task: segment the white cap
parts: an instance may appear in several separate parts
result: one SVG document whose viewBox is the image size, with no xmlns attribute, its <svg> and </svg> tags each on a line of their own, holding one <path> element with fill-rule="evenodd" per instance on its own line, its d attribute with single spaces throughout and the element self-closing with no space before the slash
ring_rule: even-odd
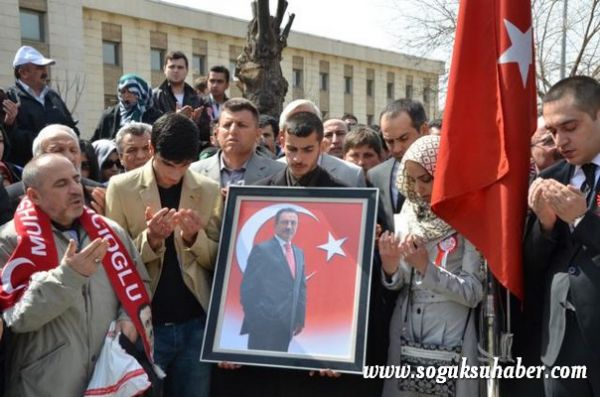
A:
<svg viewBox="0 0 600 397">
<path fill-rule="evenodd" d="M 32 47 L 27 46 L 20 47 L 15 56 L 13 63 L 13 67 L 15 67 L 30 63 L 35 65 L 42 66 L 50 65 L 56 62 L 52 59 L 46 58 L 38 51 Z"/>
</svg>

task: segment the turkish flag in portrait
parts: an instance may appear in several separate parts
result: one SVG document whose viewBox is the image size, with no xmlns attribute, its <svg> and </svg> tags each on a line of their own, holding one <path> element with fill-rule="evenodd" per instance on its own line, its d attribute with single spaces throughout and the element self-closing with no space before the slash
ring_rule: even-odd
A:
<svg viewBox="0 0 600 397">
<path fill-rule="evenodd" d="M 226 292 L 220 344 L 221 348 L 247 349 L 246 335 L 239 335 L 244 314 L 240 299 L 240 287 L 247 259 L 252 246 L 273 239 L 275 231 L 274 215 L 280 208 L 294 206 L 299 213 L 299 221 L 296 234 L 291 242 L 303 251 L 305 260 L 304 276 L 307 280 L 305 326 L 301 333 L 294 337 L 290 346 L 290 353 L 347 357 L 353 353 L 355 331 L 357 324 L 359 291 L 362 274 L 361 251 L 364 228 L 363 222 L 365 207 L 364 202 L 304 201 L 291 201 L 287 204 L 277 200 L 243 200 L 240 206 L 236 224 L 232 228 L 232 242 L 229 252 L 230 271 L 225 277 Z"/>
<path fill-rule="evenodd" d="M 521 244 L 526 213 L 530 148 L 530 138 L 536 127 L 536 96 L 531 5 L 529 0 L 461 0 L 443 124 L 441 144 L 435 176 L 432 197 L 432 210 L 474 244 L 484 255 L 494 276 L 516 296 L 522 299 L 523 291 Z"/>
</svg>

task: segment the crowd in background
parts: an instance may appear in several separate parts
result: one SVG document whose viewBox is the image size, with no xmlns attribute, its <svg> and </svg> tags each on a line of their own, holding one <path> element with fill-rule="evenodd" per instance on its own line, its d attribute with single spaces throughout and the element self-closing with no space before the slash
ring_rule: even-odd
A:
<svg viewBox="0 0 600 397">
<path fill-rule="evenodd" d="M 106 291 L 106 276 L 97 266 L 112 248 L 103 240 L 93 239 L 80 217 L 84 203 L 106 219 L 128 251 L 151 296 L 154 360 L 168 376 L 147 394 L 170 396 L 291 396 L 295 395 L 394 396 L 423 395 L 393 379 L 372 379 L 326 371 L 311 377 L 307 371 L 204 363 L 199 359 L 223 215 L 223 203 L 230 185 L 361 188 L 374 187 L 380 191 L 368 324 L 367 365 L 403 364 L 402 346 L 412 343 L 458 347 L 470 365 L 477 365 L 477 314 L 484 295 L 483 259 L 473 245 L 431 211 L 430 203 L 442 125 L 440 120 L 429 120 L 420 102 L 410 99 L 393 100 L 381 112 L 378 125 L 363 125 L 351 113 L 323 120 L 317 105 L 303 98 L 289 103 L 278 117 L 259 112 L 251 101 L 227 97 L 231 72 L 223 66 L 212 66 L 206 79 L 193 87 L 185 82 L 189 68 L 187 56 L 178 50 L 165 55 L 164 82 L 155 89 L 134 72 L 123 75 L 116 84 L 118 103 L 102 112 L 95 131 L 81 131 L 60 96 L 48 85 L 48 69 L 55 61 L 24 45 L 14 57 L 15 85 L 6 90 L 2 104 L 0 147 L 0 222 L 7 223 L 0 231 L 3 292 L 15 288 L 7 265 L 19 245 L 19 227 L 12 219 L 24 196 L 49 216 L 57 251 L 51 270 L 35 273 L 22 284 L 22 297 L 4 311 L 4 392 L 6 396 L 83 395 L 110 320 L 125 318 L 116 299 Z M 588 281 L 599 279 L 596 214 L 597 166 L 588 179 L 587 163 L 600 164 L 600 130 L 596 117 L 600 107 L 600 85 L 591 79 L 576 78 L 558 83 L 545 99 L 543 113 L 531 141 L 530 214 L 525 242 L 527 265 L 538 273 L 528 273 L 528 290 L 538 295 L 523 306 L 533 314 L 522 328 L 536 348 L 518 351 L 532 363 L 558 364 L 586 362 L 589 373 L 598 375 L 600 358 L 596 343 L 588 339 L 597 322 L 587 305 L 598 297 L 598 287 Z M 598 376 L 585 381 L 553 380 L 528 384 L 532 395 L 600 395 Z M 456 396 L 478 396 L 481 390 L 477 379 L 459 379 L 455 386 Z M 135 343 L 140 331 L 124 320 L 120 330 Z M 581 128 L 587 140 L 576 138 Z M 582 286 L 576 293 L 568 284 Z"/>
</svg>

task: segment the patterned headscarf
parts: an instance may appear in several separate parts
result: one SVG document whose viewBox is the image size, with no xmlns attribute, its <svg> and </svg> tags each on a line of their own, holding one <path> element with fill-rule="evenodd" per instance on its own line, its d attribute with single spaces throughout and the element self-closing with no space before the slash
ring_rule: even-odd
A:
<svg viewBox="0 0 600 397">
<path fill-rule="evenodd" d="M 414 181 L 408 177 L 405 165 L 407 161 L 412 161 L 421 165 L 430 175 L 434 175 L 439 149 L 440 137 L 435 135 L 426 135 L 417 139 L 409 148 L 404 155 L 400 164 L 396 182 L 399 192 L 403 194 L 406 198 L 401 211 L 403 218 L 409 222 L 409 229 L 411 233 L 424 238 L 427 241 L 435 240 L 445 236 L 452 231 L 452 227 L 435 215 L 432 211 L 429 203 L 419 197 L 415 191 Z"/>
<path fill-rule="evenodd" d="M 133 121 L 142 121 L 142 116 L 148 108 L 150 108 L 153 104 L 151 88 L 145 80 L 135 74 L 125 74 L 119 79 L 117 93 L 119 101 L 120 117 L 121 115 L 120 125 L 122 126 Z M 137 96 L 138 99 L 136 104 L 125 103 L 120 92 L 125 89 Z"/>
</svg>

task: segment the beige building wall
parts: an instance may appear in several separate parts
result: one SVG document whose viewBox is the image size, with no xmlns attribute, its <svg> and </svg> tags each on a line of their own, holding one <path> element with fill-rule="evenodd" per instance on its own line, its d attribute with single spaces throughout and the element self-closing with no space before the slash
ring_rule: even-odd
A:
<svg viewBox="0 0 600 397">
<path fill-rule="evenodd" d="M 151 32 L 166 34 L 166 51 L 183 50 L 192 62 L 193 39 L 206 40 L 206 68 L 220 64 L 230 67 L 234 56 L 231 49 L 245 45 L 247 21 L 188 8 L 149 0 L 47 0 L 47 22 L 46 43 L 49 49 L 49 55 L 57 61 L 51 72 L 54 86 L 58 85 L 67 97 L 67 104 L 72 108 L 78 98 L 74 115 L 80 120 L 79 126 L 84 136 L 90 137 L 104 108 L 105 95 L 116 95 L 116 81 L 105 81 L 102 51 L 102 23 L 120 25 L 122 34 L 120 56 L 123 73 L 135 72 L 150 82 L 152 76 L 150 60 Z M 323 94 L 320 90 L 320 61 L 329 62 L 329 106 L 328 117 L 340 117 L 344 112 L 344 65 L 351 65 L 353 83 L 351 99 L 353 112 L 362 123 L 367 122 L 368 111 L 366 91 L 367 68 L 374 71 L 374 96 L 371 100 L 374 122 L 378 123 L 378 114 L 387 103 L 387 78 L 389 72 L 394 73 L 394 98 L 404 98 L 406 75 L 413 75 L 413 98 L 423 101 L 423 79 L 430 79 L 432 86 L 432 99 L 427 110 L 429 117 L 437 116 L 437 80 L 444 71 L 444 63 L 311 35 L 292 32 L 288 40 L 288 46 L 283 53 L 282 68 L 283 74 L 290 84 L 286 98 L 286 103 L 292 100 L 292 73 L 294 57 L 302 58 L 304 96 L 318 104 Z M 19 0 L 0 0 L 0 20 L 4 29 L 0 41 L 0 52 L 3 56 L 4 66 L 0 72 L 0 85 L 7 86 L 13 84 L 12 61 L 14 54 L 20 45 Z M 77 81 L 85 86 L 78 96 L 72 85 Z M 192 83 L 194 74 L 190 71 L 187 82 Z"/>
</svg>

